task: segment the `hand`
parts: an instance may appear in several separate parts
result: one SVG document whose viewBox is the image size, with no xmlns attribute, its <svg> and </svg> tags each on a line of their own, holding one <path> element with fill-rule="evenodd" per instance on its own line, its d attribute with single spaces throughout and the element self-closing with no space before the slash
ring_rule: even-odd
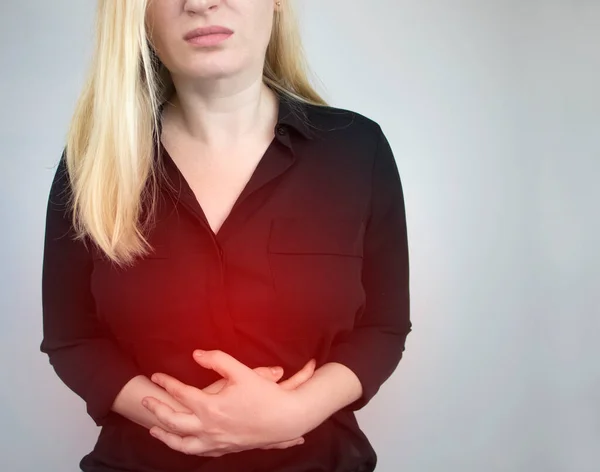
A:
<svg viewBox="0 0 600 472">
<path fill-rule="evenodd" d="M 304 367 L 291 377 L 278 384 L 282 387 L 290 390 L 297 388 L 312 377 L 316 363 L 315 359 L 311 359 Z M 283 368 L 279 367 L 258 367 L 253 369 L 258 374 L 267 379 L 277 382 L 284 372 Z M 304 444 L 304 439 L 302 435 L 301 437 L 286 441 L 274 443 L 260 447 L 262 449 L 282 449 L 296 445 Z M 227 379 L 223 378 L 202 389 L 206 393 L 215 394 L 221 391 L 227 382 Z M 193 411 L 183 405 L 179 404 L 179 407 L 174 411 L 189 413 L 193 413 Z M 177 434 L 177 431 L 172 431 L 168 429 L 168 425 L 165 424 L 166 431 Z M 219 456 L 223 454 L 217 454 L 214 456 Z M 155 399 L 156 403 L 160 401 Z"/>
<path fill-rule="evenodd" d="M 184 384 L 165 374 L 154 374 L 152 380 L 162 386 L 180 403 L 188 407 L 192 413 L 175 412 L 172 408 L 152 397 L 145 397 L 149 401 L 147 406 L 167 428 L 152 427 L 150 432 L 173 449 L 189 454 L 215 456 L 257 447 L 265 449 L 287 447 L 298 443 L 303 430 L 293 391 L 313 375 L 314 363 L 310 362 L 293 377 L 280 384 L 275 383 L 266 378 L 265 368 L 250 369 L 226 353 L 216 350 L 207 352 L 197 362 L 207 368 L 212 368 L 225 377 L 202 390 Z M 286 423 L 280 421 L 286 416 L 291 420 Z"/>
<path fill-rule="evenodd" d="M 316 364 L 315 360 L 311 358 L 296 374 L 284 381 L 278 384 L 281 387 L 292 390 L 298 387 L 311 378 L 314 372 Z M 280 379 L 284 372 L 283 368 L 279 367 L 275 367 L 278 371 L 275 373 L 271 367 L 258 367 L 253 369 L 257 373 L 263 377 L 272 380 L 276 382 Z M 292 440 L 274 443 L 260 447 L 262 449 L 283 449 L 304 443 L 304 438 L 301 436 Z M 217 394 L 227 383 L 227 379 L 223 378 L 202 389 L 205 393 Z M 192 411 L 186 408 L 187 412 L 192 413 Z M 217 457 L 224 454 L 218 453 Z"/>
</svg>

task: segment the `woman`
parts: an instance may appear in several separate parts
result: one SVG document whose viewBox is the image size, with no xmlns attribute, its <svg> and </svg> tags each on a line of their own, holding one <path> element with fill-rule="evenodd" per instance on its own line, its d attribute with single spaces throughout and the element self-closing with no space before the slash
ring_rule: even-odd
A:
<svg viewBox="0 0 600 472">
<path fill-rule="evenodd" d="M 44 336 L 41 346 L 61 380 L 85 401 L 88 413 L 101 429 L 96 446 L 79 462 L 82 471 L 195 471 L 199 472 L 262 471 L 373 471 L 378 457 L 356 421 L 354 412 L 366 405 L 398 365 L 411 324 L 409 317 L 408 250 L 402 185 L 390 146 L 378 123 L 355 112 L 329 107 L 308 84 L 290 0 L 100 0 L 98 6 L 97 48 L 89 77 L 77 107 L 49 195 L 42 276 Z"/>
</svg>

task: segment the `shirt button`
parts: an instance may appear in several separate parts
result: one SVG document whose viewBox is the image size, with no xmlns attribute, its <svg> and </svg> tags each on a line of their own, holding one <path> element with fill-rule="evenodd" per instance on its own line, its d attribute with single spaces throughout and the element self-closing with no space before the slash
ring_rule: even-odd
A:
<svg viewBox="0 0 600 472">
<path fill-rule="evenodd" d="M 280 135 L 284 135 L 286 134 L 286 130 L 284 126 L 280 125 L 278 125 L 276 129 L 276 132 Z"/>
</svg>

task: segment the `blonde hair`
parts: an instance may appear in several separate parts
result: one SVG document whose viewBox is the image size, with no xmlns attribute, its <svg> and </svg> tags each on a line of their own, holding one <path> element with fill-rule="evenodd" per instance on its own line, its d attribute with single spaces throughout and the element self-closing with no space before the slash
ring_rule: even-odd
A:
<svg viewBox="0 0 600 472">
<path fill-rule="evenodd" d="M 97 5 L 95 50 L 85 83 L 76 105 L 67 135 L 64 156 L 71 186 L 69 201 L 76 238 L 85 241 L 87 237 L 111 260 L 118 265 L 130 265 L 138 256 L 147 254 L 152 248 L 144 236 L 153 221 L 157 192 L 157 172 L 165 172 L 159 162 L 154 159 L 155 149 L 160 149 L 159 122 L 161 105 L 174 88 L 169 72 L 155 54 L 147 35 L 145 17 L 148 0 L 129 0 L 122 2 L 99 0 Z M 320 106 L 328 105 L 310 84 L 297 21 L 290 0 L 286 0 L 275 14 L 272 33 L 266 54 L 263 76 L 264 83 L 276 92 L 302 102 Z M 148 200 L 149 208 L 143 206 Z"/>
</svg>

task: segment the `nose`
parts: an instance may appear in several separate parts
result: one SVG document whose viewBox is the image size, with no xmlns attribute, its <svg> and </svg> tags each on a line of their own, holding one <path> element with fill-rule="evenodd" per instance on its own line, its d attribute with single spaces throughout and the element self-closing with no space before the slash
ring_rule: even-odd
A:
<svg viewBox="0 0 600 472">
<path fill-rule="evenodd" d="M 189 14 L 203 14 L 207 11 L 212 9 L 216 9 L 223 0 L 185 0 L 184 7 L 184 11 Z"/>
</svg>

